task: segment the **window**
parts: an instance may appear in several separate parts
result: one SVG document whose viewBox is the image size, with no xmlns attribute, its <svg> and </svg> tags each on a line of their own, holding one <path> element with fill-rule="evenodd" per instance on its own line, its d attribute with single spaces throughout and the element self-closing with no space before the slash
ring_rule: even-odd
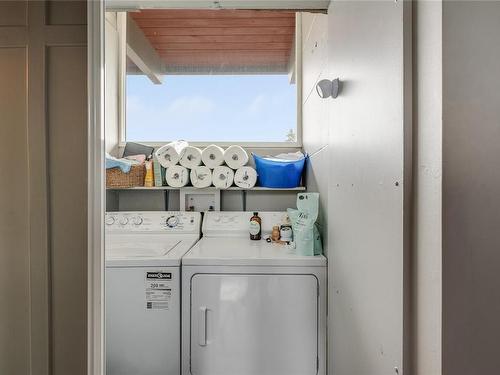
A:
<svg viewBox="0 0 500 375">
<path fill-rule="evenodd" d="M 131 141 L 148 141 L 182 139 L 194 142 L 296 142 L 296 86 L 289 84 L 287 75 L 253 75 L 167 76 L 163 85 L 153 85 L 147 77 L 139 75 L 127 76 L 127 110 L 126 119 L 127 123 L 126 140 Z"/>
<path fill-rule="evenodd" d="M 130 15 L 127 26 L 138 29 L 161 60 L 161 84 L 144 70 L 142 61 L 136 62 L 128 53 L 126 84 L 125 127 L 122 131 L 122 141 L 161 143 L 181 139 L 200 144 L 217 143 L 236 143 L 252 145 L 267 144 L 288 146 L 300 144 L 300 127 L 297 114 L 298 88 L 295 71 L 296 67 L 295 12 L 229 10 L 144 10 Z"/>
</svg>

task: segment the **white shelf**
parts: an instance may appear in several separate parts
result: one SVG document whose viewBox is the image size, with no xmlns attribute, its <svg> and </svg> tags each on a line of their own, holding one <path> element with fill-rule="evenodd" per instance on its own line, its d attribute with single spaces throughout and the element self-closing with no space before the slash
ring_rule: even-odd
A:
<svg viewBox="0 0 500 375">
<path fill-rule="evenodd" d="M 208 191 L 212 191 L 216 190 L 225 191 L 304 191 L 307 189 L 303 186 L 294 188 L 275 188 L 261 187 L 257 186 L 249 189 L 242 188 L 235 186 L 225 189 L 219 189 L 215 187 L 201 188 L 196 188 L 192 186 L 187 186 L 182 188 L 178 188 L 167 186 L 160 187 L 141 187 L 119 188 L 106 188 L 106 190 L 111 191 L 155 191 L 174 190 L 187 189 L 185 190 Z"/>
</svg>

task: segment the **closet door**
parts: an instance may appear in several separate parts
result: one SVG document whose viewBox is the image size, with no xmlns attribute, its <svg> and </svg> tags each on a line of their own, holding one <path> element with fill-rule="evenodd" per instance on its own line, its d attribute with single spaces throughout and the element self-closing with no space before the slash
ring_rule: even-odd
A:
<svg viewBox="0 0 500 375">
<path fill-rule="evenodd" d="M 329 312 L 329 373 L 337 375 L 371 375 L 402 374 L 407 357 L 405 353 L 406 323 L 405 310 L 408 293 L 406 282 L 407 248 L 407 191 L 411 182 L 406 178 L 411 170 L 410 149 L 411 121 L 411 99 L 410 92 L 411 66 L 409 62 L 411 18 L 406 2 L 372 2 L 342 1 L 332 2 L 328 17 L 328 67 L 331 79 L 339 77 L 343 84 L 338 99 L 329 99 L 329 137 L 330 167 L 328 224 L 329 242 Z"/>
</svg>

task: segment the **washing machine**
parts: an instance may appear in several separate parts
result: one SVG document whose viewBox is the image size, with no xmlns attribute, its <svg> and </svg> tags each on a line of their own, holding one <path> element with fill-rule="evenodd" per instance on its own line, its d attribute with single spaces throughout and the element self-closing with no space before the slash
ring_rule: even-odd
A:
<svg viewBox="0 0 500 375">
<path fill-rule="evenodd" d="M 182 287 L 183 291 L 182 310 L 182 375 L 324 375 L 326 371 L 326 331 L 327 261 L 324 256 L 301 256 L 285 246 L 266 242 L 264 237 L 272 231 L 272 226 L 282 222 L 285 212 L 259 212 L 262 221 L 263 239 L 259 241 L 249 240 L 249 222 L 252 212 L 206 212 L 202 227 L 203 236 L 182 259 Z"/>
<path fill-rule="evenodd" d="M 200 213 L 190 212 L 111 212 L 106 214 L 105 246 L 106 348 L 106 375 L 180 375 L 180 360 L 181 288 L 180 271 L 181 257 L 199 240 L 201 218 Z"/>
</svg>

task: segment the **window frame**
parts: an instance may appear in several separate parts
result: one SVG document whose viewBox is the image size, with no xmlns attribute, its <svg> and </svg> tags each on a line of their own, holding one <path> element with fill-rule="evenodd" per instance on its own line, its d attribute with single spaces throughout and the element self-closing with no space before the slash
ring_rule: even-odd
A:
<svg viewBox="0 0 500 375">
<path fill-rule="evenodd" d="M 297 11 L 296 16 L 295 43 L 295 62 L 296 96 L 296 130 L 297 138 L 295 142 L 269 142 L 223 141 L 219 142 L 215 141 L 205 141 L 189 142 L 189 144 L 198 147 L 205 147 L 212 144 L 218 145 L 222 147 L 227 147 L 231 145 L 237 144 L 243 147 L 254 148 L 302 148 L 303 144 L 302 103 L 302 57 L 303 53 L 302 36 L 302 14 Z M 118 125 L 118 145 L 121 149 L 127 143 L 126 136 L 126 38 L 121 36 L 119 44 L 119 58 L 120 70 L 118 97 L 119 104 Z M 174 140 L 153 140 L 144 142 L 136 141 L 139 143 L 153 147 L 159 147 Z M 120 35 L 126 36 L 126 22 L 122 21 L 118 26 L 120 29 Z"/>
</svg>

